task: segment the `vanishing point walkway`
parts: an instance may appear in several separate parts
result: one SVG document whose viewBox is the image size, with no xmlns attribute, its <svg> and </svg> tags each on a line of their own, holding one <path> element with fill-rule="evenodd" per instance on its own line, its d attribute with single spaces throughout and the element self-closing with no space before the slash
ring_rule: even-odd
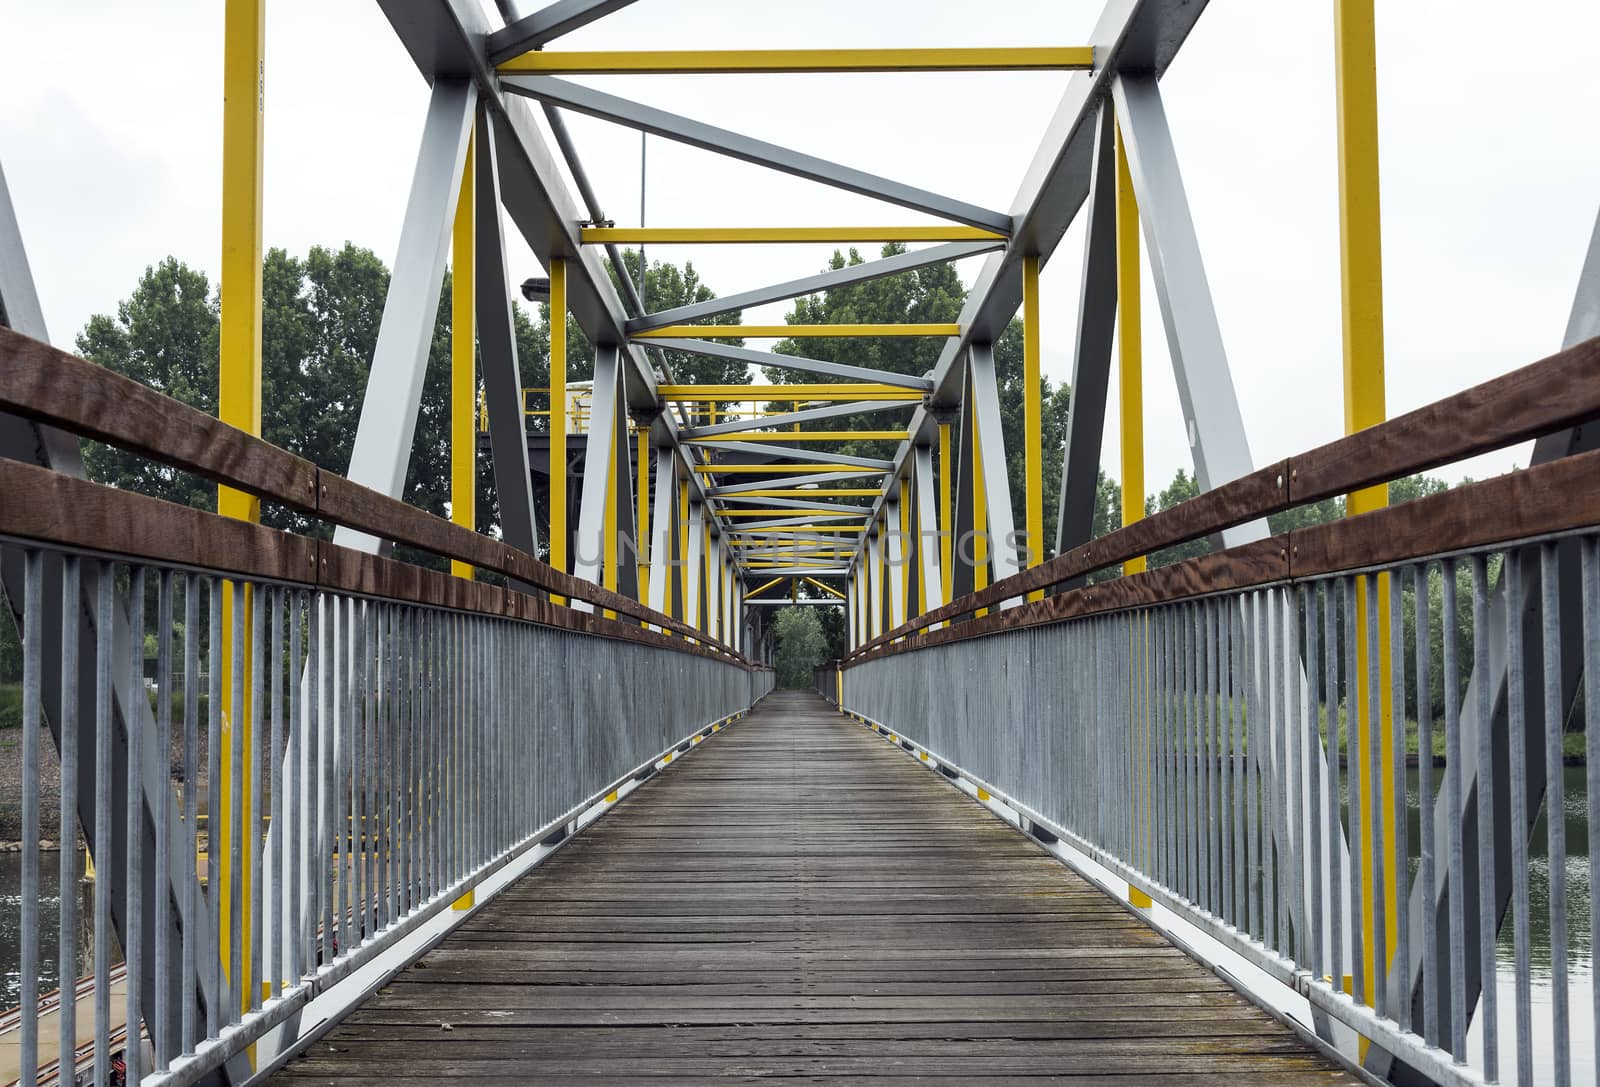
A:
<svg viewBox="0 0 1600 1087">
<path fill-rule="evenodd" d="M 1188 1085 L 1348 1084 L 1356 1082 L 1088 883 L 880 737 L 845 718 L 810 692 L 784 691 L 662 774 L 471 918 L 273 1080 L 288 1085 L 458 1081 L 479 1084 L 686 1084 L 788 1080 L 811 1083 L 1092 1083 Z"/>
</svg>

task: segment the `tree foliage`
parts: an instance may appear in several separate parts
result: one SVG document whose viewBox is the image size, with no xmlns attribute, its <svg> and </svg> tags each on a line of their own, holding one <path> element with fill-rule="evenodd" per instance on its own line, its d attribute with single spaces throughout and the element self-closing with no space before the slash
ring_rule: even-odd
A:
<svg viewBox="0 0 1600 1087">
<path fill-rule="evenodd" d="M 814 668 L 828 658 L 828 642 L 816 613 L 819 609 L 813 606 L 781 607 L 773 620 L 775 639 L 775 664 L 778 686 L 792 688 L 812 687 Z"/>
</svg>

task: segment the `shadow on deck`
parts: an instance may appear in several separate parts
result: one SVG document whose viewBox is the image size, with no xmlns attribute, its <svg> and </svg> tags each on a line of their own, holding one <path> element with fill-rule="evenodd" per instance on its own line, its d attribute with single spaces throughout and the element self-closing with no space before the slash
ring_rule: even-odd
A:
<svg viewBox="0 0 1600 1087">
<path fill-rule="evenodd" d="M 653 1085 L 780 1079 L 849 1083 L 901 1080 L 968 1085 L 975 1079 L 1037 1083 L 1287 1084 L 1356 1082 L 1118 905 L 998 819 L 808 692 L 785 691 L 627 800 L 617 811 L 493 900 L 271 1080 L 276 1084 L 379 1084 L 401 1079 L 521 1084 L 646 1082 Z"/>
</svg>

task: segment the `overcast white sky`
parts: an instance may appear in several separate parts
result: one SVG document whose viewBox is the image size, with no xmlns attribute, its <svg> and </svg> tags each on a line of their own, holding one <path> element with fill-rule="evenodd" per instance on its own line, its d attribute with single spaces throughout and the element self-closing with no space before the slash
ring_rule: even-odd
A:
<svg viewBox="0 0 1600 1087">
<path fill-rule="evenodd" d="M 1558 349 L 1600 194 L 1600 6 L 1590 1 L 1382 0 L 1378 24 L 1388 395 L 1394 415 Z M 221 0 L 78 0 L 70 5 L 0 0 L 0 150 L 53 340 L 66 347 L 93 312 L 113 312 L 143 269 L 169 253 L 214 275 L 220 259 Z M 1213 0 L 1162 86 L 1252 451 L 1261 464 L 1338 436 L 1342 426 L 1331 0 Z M 426 87 L 375 4 L 359 0 L 268 0 L 265 241 L 293 252 L 352 241 L 392 261 L 426 101 Z M 995 208 L 1007 209 L 1067 76 L 1007 74 L 596 78 L 607 90 Z M 1096 18 L 1100 0 L 812 0 L 804 5 L 728 0 L 642 0 L 552 47 L 643 48 L 1080 44 Z M 882 224 L 920 221 L 903 211 L 652 138 L 649 152 L 648 221 L 652 226 Z M 1152 287 L 1145 290 L 1147 481 L 1154 490 L 1190 460 Z M 720 294 L 821 269 L 830 247 L 651 248 L 652 259 L 692 260 Z M 571 124 L 609 217 L 634 226 L 639 216 L 639 135 L 576 117 Z M 1068 379 L 1082 233 L 1075 226 L 1042 274 L 1045 371 Z M 1487 475 L 1526 459 L 1519 449 L 1445 472 Z M 515 279 L 537 270 L 520 242 L 513 252 Z M 1108 428 L 1104 466 L 1117 474 L 1115 428 Z M 782 321 L 782 305 L 744 319 Z"/>
</svg>

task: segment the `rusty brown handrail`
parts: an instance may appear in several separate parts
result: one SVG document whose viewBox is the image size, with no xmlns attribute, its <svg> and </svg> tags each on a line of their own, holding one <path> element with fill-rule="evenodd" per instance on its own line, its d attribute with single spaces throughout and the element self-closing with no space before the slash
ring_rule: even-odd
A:
<svg viewBox="0 0 1600 1087">
<path fill-rule="evenodd" d="M 503 615 L 609 637 L 625 637 L 751 665 L 747 658 L 726 644 L 626 596 L 555 569 L 527 553 L 362 486 L 128 378 L 0 326 L 0 409 L 170 465 L 339 525 L 428 551 L 682 635 L 672 639 L 638 626 L 562 607 L 514 590 L 502 589 L 74 478 L 16 461 L 0 461 L 0 495 L 4 495 L 4 532 L 88 550 L 102 550 L 114 538 L 119 552 L 176 564 Z M 73 518 L 60 518 L 60 509 L 72 509 Z"/>
<path fill-rule="evenodd" d="M 930 627 L 1164 548 L 1293 508 L 1561 430 L 1600 416 L 1600 341 L 1600 336 L 1407 414 L 1263 468 L 923 614 L 861 645 L 844 659 L 852 663 Z M 1381 535 L 1408 523 L 1396 514 L 1417 506 L 1436 518 L 1464 515 L 1470 500 L 1440 504 L 1436 496 L 1363 517 L 1274 538 L 1286 557 L 1280 576 L 1287 577 L 1292 548 L 1300 546 L 1305 556 L 1297 573 L 1307 573 L 1311 546 L 1323 553 L 1350 552 L 1339 543 L 1344 526 L 1360 526 L 1376 552 L 1388 552 Z M 1050 601 L 1072 596 L 1078 603 L 1055 608 L 1080 608 L 1109 591 L 1102 585 L 1053 597 L 1005 611 L 1010 626 L 1027 625 L 1024 617 L 1051 613 Z M 970 636 L 999 629 L 991 616 L 959 624 Z M 1209 557 L 1254 556 L 1268 541 Z M 1117 581 L 1149 586 L 1163 570 Z M 1494 480 L 1454 492 L 1479 495 Z M 1533 479 L 1553 478 L 1543 468 L 1520 474 Z M 932 644 L 926 632 L 914 644 Z M 1170 568 L 1202 569 L 1182 562 Z"/>
</svg>

